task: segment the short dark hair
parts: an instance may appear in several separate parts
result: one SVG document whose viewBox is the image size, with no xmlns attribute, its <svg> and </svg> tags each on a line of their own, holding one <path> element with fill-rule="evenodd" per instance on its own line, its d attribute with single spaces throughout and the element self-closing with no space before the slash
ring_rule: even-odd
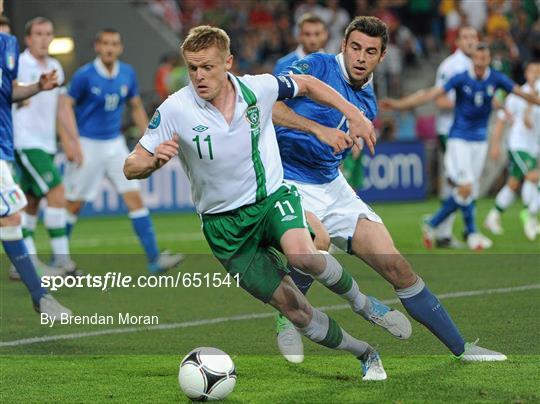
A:
<svg viewBox="0 0 540 404">
<path fill-rule="evenodd" d="M 10 26 L 10 21 L 6 16 L 2 15 L 0 15 L 0 25 L 3 25 Z"/>
<path fill-rule="evenodd" d="M 121 40 L 121 35 L 119 31 L 113 28 L 104 28 L 97 32 L 95 38 L 95 42 L 99 42 L 101 40 L 101 36 L 104 34 L 108 33 L 111 34 L 118 34 L 120 37 Z"/>
<path fill-rule="evenodd" d="M 346 29 L 344 38 L 346 42 L 353 31 L 358 31 L 363 33 L 371 37 L 377 37 L 381 38 L 381 53 L 383 53 L 386 49 L 388 41 L 388 27 L 383 21 L 376 17 L 370 16 L 358 16 L 353 19 Z"/>
<path fill-rule="evenodd" d="M 301 15 L 297 23 L 298 28 L 302 29 L 302 26 L 306 23 L 318 24 L 322 24 L 326 30 L 327 28 L 325 23 L 318 15 L 311 13 L 306 13 L 302 15 Z"/>
<path fill-rule="evenodd" d="M 38 16 L 26 22 L 25 27 L 25 36 L 30 36 L 33 26 L 36 25 L 48 23 L 52 25 L 53 25 L 52 21 L 49 19 L 44 17 Z"/>
</svg>

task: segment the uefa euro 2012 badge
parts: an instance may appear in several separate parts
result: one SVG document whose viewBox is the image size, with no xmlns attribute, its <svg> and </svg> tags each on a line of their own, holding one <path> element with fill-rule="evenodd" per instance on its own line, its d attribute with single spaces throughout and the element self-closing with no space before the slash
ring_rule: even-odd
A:
<svg viewBox="0 0 540 404">
<path fill-rule="evenodd" d="M 148 128 L 151 129 L 155 129 L 159 126 L 161 119 L 159 110 L 156 110 L 149 123 Z"/>
</svg>

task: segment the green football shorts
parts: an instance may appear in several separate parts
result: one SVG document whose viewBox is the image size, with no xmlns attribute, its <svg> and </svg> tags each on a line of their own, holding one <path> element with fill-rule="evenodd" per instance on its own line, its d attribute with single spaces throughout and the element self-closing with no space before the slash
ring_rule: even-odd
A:
<svg viewBox="0 0 540 404">
<path fill-rule="evenodd" d="M 537 160 L 531 155 L 524 151 L 509 151 L 509 175 L 514 178 L 521 180 L 526 176 L 528 172 L 534 170 L 537 166 Z"/>
<path fill-rule="evenodd" d="M 39 149 L 25 149 L 16 151 L 16 161 L 20 168 L 21 173 L 19 182 L 22 190 L 26 193 L 30 193 L 39 198 L 45 196 L 49 191 L 62 183 L 60 172 L 54 163 L 54 155 Z"/>
<path fill-rule="evenodd" d="M 279 254 L 281 238 L 286 231 L 297 228 L 308 228 L 298 192 L 294 186 L 290 187 L 282 185 L 278 190 L 260 202 L 238 208 L 234 210 L 218 214 L 210 214 L 202 215 L 203 233 L 214 255 L 232 276 L 239 274 L 240 278 L 240 286 L 258 299 L 266 303 L 269 301 L 285 275 L 289 272 Z"/>
</svg>

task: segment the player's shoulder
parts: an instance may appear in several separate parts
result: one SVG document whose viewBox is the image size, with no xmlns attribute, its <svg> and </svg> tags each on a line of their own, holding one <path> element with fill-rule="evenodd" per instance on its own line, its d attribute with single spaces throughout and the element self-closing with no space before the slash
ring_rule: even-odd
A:
<svg viewBox="0 0 540 404">
<path fill-rule="evenodd" d="M 194 104 L 195 100 L 193 96 L 192 91 L 187 86 L 169 95 L 166 100 L 161 103 L 157 109 L 166 116 L 170 118 L 183 114 L 185 112 L 189 113 L 190 105 Z"/>
<path fill-rule="evenodd" d="M 246 74 L 240 77 L 234 76 L 236 81 L 238 81 L 240 86 L 246 85 L 249 89 L 256 93 L 256 95 L 262 94 L 269 88 L 277 88 L 277 79 L 275 75 L 267 73 L 252 75 Z"/>
<path fill-rule="evenodd" d="M 18 46 L 17 38 L 11 34 L 7 33 L 0 32 L 0 43 L 3 43 L 10 46 Z"/>
<path fill-rule="evenodd" d="M 132 65 L 129 64 L 122 61 L 119 61 L 119 69 L 120 73 L 127 74 L 135 74 L 135 70 Z"/>
</svg>

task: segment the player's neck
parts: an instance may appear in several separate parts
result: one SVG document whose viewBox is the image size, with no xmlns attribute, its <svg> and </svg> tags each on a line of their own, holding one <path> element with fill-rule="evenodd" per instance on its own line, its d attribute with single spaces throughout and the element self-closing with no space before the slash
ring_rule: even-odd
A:
<svg viewBox="0 0 540 404">
<path fill-rule="evenodd" d="M 229 77 L 227 77 L 227 81 L 218 95 L 209 102 L 220 111 L 223 115 L 226 121 L 230 124 L 234 112 L 235 88 Z"/>
<path fill-rule="evenodd" d="M 34 53 L 29 49 L 29 52 L 32 56 L 35 59 L 41 64 L 46 64 L 46 62 L 48 55 L 38 55 Z"/>
<path fill-rule="evenodd" d="M 110 63 L 105 63 L 101 58 L 100 60 L 101 62 L 107 71 L 111 74 L 114 72 L 114 68 L 116 63 L 116 61 L 114 61 Z"/>
</svg>

